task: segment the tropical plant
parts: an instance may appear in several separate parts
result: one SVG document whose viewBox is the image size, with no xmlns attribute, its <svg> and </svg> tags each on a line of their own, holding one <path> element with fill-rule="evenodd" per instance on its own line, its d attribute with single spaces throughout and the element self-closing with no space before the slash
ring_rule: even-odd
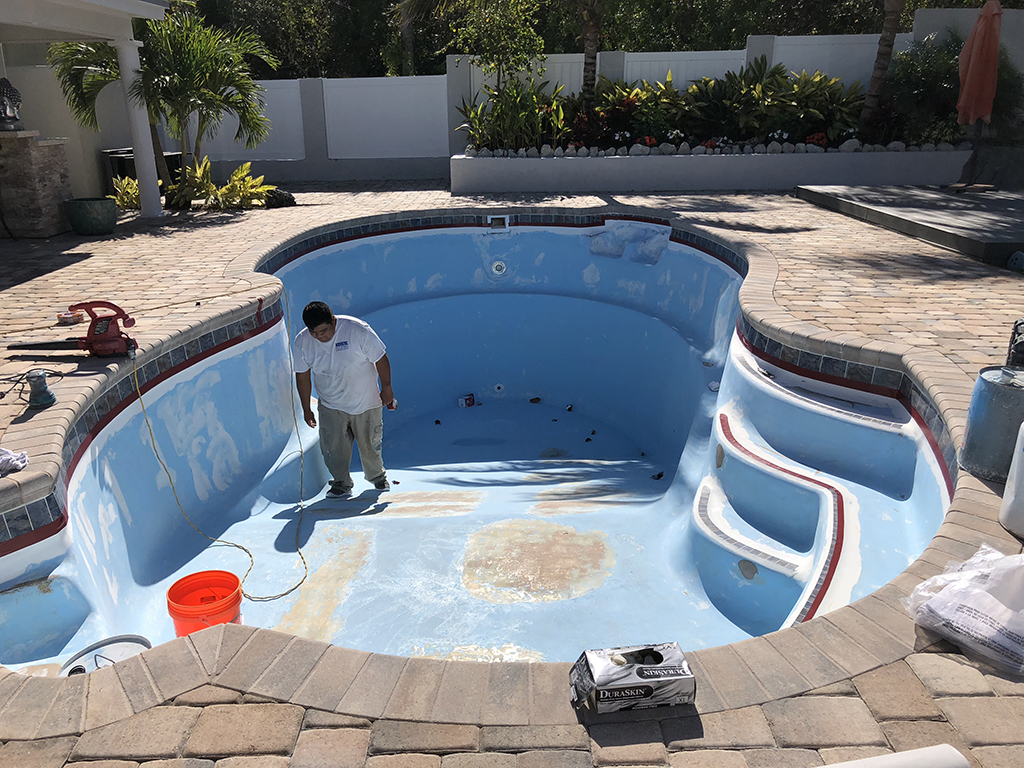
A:
<svg viewBox="0 0 1024 768">
<path fill-rule="evenodd" d="M 488 100 L 478 104 L 478 93 L 469 104 L 463 98 L 461 106 L 457 107 L 457 111 L 462 115 L 464 122 L 456 128 L 457 131 L 462 130 L 466 131 L 469 144 L 478 149 L 484 147 L 489 139 L 489 125 Z"/>
<path fill-rule="evenodd" d="M 798 75 L 794 73 L 790 84 L 793 109 L 783 122 L 782 129 L 785 134 L 795 137 L 809 133 L 823 132 L 832 141 L 856 128 L 862 108 L 864 96 L 860 83 L 856 81 L 846 88 L 840 78 L 831 78 L 818 70 L 810 75 L 804 70 Z"/>
<path fill-rule="evenodd" d="M 115 200 L 117 207 L 123 210 L 137 210 L 141 209 L 141 201 L 138 181 L 131 177 L 122 177 L 118 176 L 113 178 L 113 184 L 115 191 L 115 195 L 108 195 L 107 197 Z M 162 180 L 158 180 L 158 185 L 162 185 Z"/>
<path fill-rule="evenodd" d="M 204 157 L 202 161 L 184 166 L 182 170 L 182 177 L 176 184 L 172 184 L 167 191 L 166 206 L 181 210 L 189 210 L 194 200 L 198 199 L 202 201 L 201 207 L 207 208 L 216 206 L 218 188 L 212 180 L 211 166 L 208 157 Z"/>
<path fill-rule="evenodd" d="M 276 189 L 275 185 L 263 184 L 264 176 L 252 177 L 251 172 L 251 164 L 246 162 L 235 170 L 229 178 L 227 183 L 217 191 L 213 206 L 221 209 L 234 208 L 241 208 L 245 209 L 263 205 L 269 192 Z"/>
</svg>

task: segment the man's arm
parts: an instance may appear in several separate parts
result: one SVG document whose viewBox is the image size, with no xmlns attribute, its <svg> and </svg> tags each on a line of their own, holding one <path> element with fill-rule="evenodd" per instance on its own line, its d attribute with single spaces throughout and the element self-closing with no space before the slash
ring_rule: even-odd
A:
<svg viewBox="0 0 1024 768">
<path fill-rule="evenodd" d="M 394 395 L 391 384 L 391 366 L 386 353 L 374 364 L 381 382 L 381 389 L 380 396 L 382 404 L 386 407 L 390 406 L 394 398 Z"/>
<path fill-rule="evenodd" d="M 311 408 L 311 396 L 312 390 L 311 371 L 295 372 L 296 385 L 298 392 L 300 401 L 303 411 L 303 420 L 311 427 L 315 427 L 317 424 L 315 416 Z"/>
</svg>

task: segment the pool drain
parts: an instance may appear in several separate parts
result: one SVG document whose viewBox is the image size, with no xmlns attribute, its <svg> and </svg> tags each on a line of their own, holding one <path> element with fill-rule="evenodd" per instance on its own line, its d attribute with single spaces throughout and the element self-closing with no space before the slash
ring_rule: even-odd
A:
<svg viewBox="0 0 1024 768">
<path fill-rule="evenodd" d="M 501 261 L 497 261 L 493 263 L 491 268 L 493 273 L 496 275 L 500 275 L 504 274 L 507 268 L 505 263 Z"/>
<path fill-rule="evenodd" d="M 494 392 L 499 394 L 503 392 L 504 390 L 504 385 L 500 383 L 494 385 L 493 390 Z"/>
</svg>

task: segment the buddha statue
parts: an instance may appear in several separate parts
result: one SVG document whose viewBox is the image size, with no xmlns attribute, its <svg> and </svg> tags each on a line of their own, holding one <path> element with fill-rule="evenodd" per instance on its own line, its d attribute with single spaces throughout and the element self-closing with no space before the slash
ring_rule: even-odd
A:
<svg viewBox="0 0 1024 768">
<path fill-rule="evenodd" d="M 0 79 L 0 131 L 19 131 L 24 128 L 20 120 L 19 110 L 22 102 L 19 93 L 6 77 Z"/>
</svg>

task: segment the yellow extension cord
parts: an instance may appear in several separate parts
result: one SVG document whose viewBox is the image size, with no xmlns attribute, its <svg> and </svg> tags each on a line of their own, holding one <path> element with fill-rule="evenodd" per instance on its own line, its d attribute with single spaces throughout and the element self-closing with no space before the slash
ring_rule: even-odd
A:
<svg viewBox="0 0 1024 768">
<path fill-rule="evenodd" d="M 210 536 L 195 525 L 184 510 L 177 493 L 171 474 L 161 456 L 142 396 L 135 355 L 131 355 L 135 388 L 150 437 L 154 454 L 166 475 L 176 503 L 182 515 L 194 530 L 214 543 L 220 543 L 243 551 L 249 558 L 250 564 L 240 582 L 243 597 L 255 602 L 266 602 L 284 597 L 299 588 L 308 577 L 309 567 L 299 544 L 301 527 L 304 509 L 303 493 L 304 473 L 304 456 L 295 405 L 294 395 L 291 399 L 293 420 L 299 445 L 300 469 L 299 496 L 299 512 L 296 528 L 296 549 L 304 568 L 304 575 L 298 582 L 284 592 L 268 596 L 259 596 L 251 595 L 244 590 L 244 583 L 255 565 L 255 558 L 251 551 L 243 545 L 230 541 Z M 288 321 L 287 292 L 284 290 L 286 335 L 290 338 L 290 327 Z M 291 375 L 294 381 L 294 365 L 290 354 L 288 354 Z"/>
</svg>

